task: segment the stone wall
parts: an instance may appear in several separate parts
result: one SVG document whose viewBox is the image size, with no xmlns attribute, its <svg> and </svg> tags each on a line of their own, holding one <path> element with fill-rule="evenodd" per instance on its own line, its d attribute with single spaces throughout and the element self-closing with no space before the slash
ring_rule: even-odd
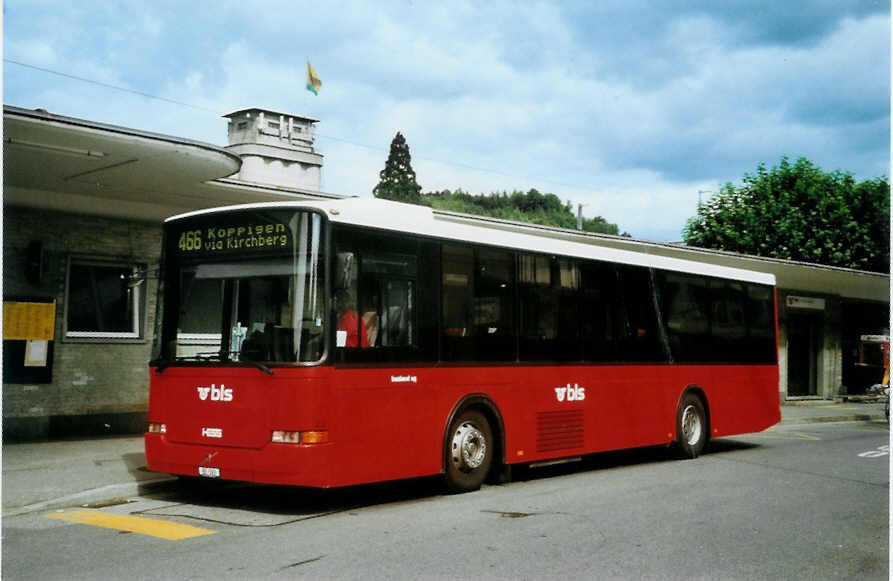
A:
<svg viewBox="0 0 893 581">
<path fill-rule="evenodd" d="M 10 440 L 123 432 L 143 431 L 148 401 L 148 361 L 151 357 L 158 265 L 161 246 L 161 225 L 157 224 L 10 207 L 4 207 L 3 288 L 5 300 L 28 297 L 54 299 L 57 305 L 52 363 L 52 383 L 9 384 L 5 373 L 3 386 L 3 436 Z M 65 339 L 64 334 L 66 279 L 71 256 L 145 264 L 148 277 L 141 287 L 140 339 Z M 43 274 L 38 282 L 29 282 L 25 276 L 25 249 L 33 242 L 40 242 L 43 249 Z"/>
</svg>

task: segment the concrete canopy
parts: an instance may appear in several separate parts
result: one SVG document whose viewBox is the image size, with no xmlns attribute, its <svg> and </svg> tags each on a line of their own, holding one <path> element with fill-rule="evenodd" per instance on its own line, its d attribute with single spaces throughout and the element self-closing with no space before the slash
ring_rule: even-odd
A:
<svg viewBox="0 0 893 581">
<path fill-rule="evenodd" d="M 4 141 L 3 154 L 4 204 L 93 215 L 151 221 L 159 221 L 171 215 L 193 210 L 240 203 L 326 197 L 335 196 L 284 188 L 252 187 L 234 180 L 223 179 L 238 172 L 242 163 L 239 156 L 219 146 L 185 139 L 56 115 L 43 111 L 4 106 Z"/>
</svg>

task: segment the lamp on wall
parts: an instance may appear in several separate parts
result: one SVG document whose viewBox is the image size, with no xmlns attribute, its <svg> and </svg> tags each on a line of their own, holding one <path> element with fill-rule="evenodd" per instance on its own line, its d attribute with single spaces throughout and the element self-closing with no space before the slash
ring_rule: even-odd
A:
<svg viewBox="0 0 893 581">
<path fill-rule="evenodd" d="M 159 269 L 157 266 L 153 268 L 145 266 L 135 267 L 131 274 L 127 278 L 127 284 L 128 288 L 135 288 L 141 285 L 149 279 L 157 279 L 159 276 Z"/>
<path fill-rule="evenodd" d="M 138 287 L 144 283 L 148 272 L 144 269 L 136 269 L 127 277 L 127 287 L 131 289 Z"/>
</svg>

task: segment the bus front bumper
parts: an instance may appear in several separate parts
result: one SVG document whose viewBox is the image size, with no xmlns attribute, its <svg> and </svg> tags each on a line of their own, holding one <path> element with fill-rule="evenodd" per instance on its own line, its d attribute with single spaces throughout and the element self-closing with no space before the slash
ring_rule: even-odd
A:
<svg viewBox="0 0 893 581">
<path fill-rule="evenodd" d="M 185 476 L 201 476 L 239 481 L 324 488 L 338 485 L 331 481 L 329 470 L 331 463 L 332 447 L 331 443 L 306 445 L 269 443 L 260 449 L 220 447 L 172 442 L 163 434 L 147 433 L 144 438 L 147 469 L 152 471 Z"/>
</svg>

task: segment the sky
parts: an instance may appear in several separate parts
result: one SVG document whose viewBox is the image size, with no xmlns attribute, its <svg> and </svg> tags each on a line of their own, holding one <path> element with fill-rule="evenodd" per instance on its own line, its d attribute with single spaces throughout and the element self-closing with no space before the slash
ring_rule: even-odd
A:
<svg viewBox="0 0 893 581">
<path fill-rule="evenodd" d="M 886 1 L 613 0 L 553 2 L 289 1 L 131 1 L 7 0 L 3 3 L 3 104 L 226 145 L 226 113 L 256 106 L 317 119 L 315 148 L 324 155 L 323 191 L 370 197 L 397 131 L 405 135 L 422 192 L 458 188 L 475 194 L 536 188 L 583 207 L 584 216 L 601 216 L 637 238 L 677 242 L 699 202 L 758 168 L 803 156 L 827 171 L 848 171 L 861 180 L 890 175 L 890 3 Z M 317 96 L 305 89 L 308 59 L 324 84 Z"/>
</svg>

